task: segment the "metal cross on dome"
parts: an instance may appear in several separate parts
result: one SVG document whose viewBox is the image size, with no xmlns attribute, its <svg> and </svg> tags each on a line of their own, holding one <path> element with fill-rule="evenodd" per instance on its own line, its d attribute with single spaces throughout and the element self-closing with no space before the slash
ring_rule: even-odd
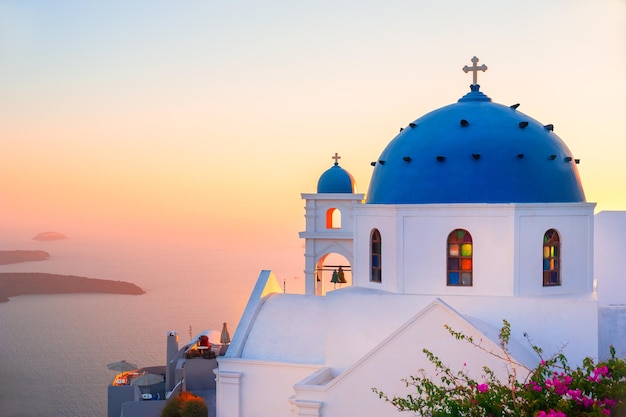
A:
<svg viewBox="0 0 626 417">
<path fill-rule="evenodd" d="M 338 165 L 338 160 L 342 158 L 339 156 L 337 152 L 336 152 L 334 156 L 330 159 L 334 159 L 335 161 L 335 165 Z"/>
<path fill-rule="evenodd" d="M 473 72 L 473 81 L 472 85 L 477 85 L 477 75 L 478 71 L 485 71 L 489 68 L 485 65 L 477 66 L 477 63 L 479 60 L 475 55 L 471 60 L 473 63 L 472 67 L 468 67 L 467 65 L 463 67 L 463 72 L 467 73 L 471 71 Z"/>
</svg>

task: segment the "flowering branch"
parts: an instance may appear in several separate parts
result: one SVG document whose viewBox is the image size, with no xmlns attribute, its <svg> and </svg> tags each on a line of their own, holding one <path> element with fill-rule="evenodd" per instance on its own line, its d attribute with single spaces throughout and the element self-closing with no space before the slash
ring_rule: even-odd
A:
<svg viewBox="0 0 626 417">
<path fill-rule="evenodd" d="M 498 336 L 503 353 L 490 351 L 482 345 L 482 341 L 475 342 L 472 338 L 445 325 L 450 334 L 458 340 L 462 340 L 507 363 L 508 376 L 506 381 L 500 381 L 491 369 L 483 367 L 484 374 L 480 383 L 470 378 L 465 368 L 455 373 L 427 348 L 422 350 L 435 368 L 439 380 L 433 381 L 422 368 L 417 375 L 402 380 L 408 386 L 413 386 L 416 394 L 409 394 L 405 397 L 390 397 L 375 387 L 372 391 L 401 411 L 413 411 L 424 417 L 499 417 L 503 416 L 522 417 L 589 417 L 626 416 L 626 361 L 615 357 L 615 350 L 612 346 L 610 360 L 596 364 L 591 358 L 583 359 L 583 365 L 574 369 L 569 366 L 561 350 L 550 359 L 543 359 L 543 350 L 530 344 L 540 359 L 538 365 L 531 369 L 514 360 L 508 349 L 511 332 L 509 323 L 505 320 Z M 524 381 L 518 381 L 517 367 L 527 370 L 528 374 Z"/>
</svg>

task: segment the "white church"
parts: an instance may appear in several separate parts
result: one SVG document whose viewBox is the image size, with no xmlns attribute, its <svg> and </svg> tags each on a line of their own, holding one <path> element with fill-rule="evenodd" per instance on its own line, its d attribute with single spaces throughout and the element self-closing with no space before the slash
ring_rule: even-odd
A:
<svg viewBox="0 0 626 417">
<path fill-rule="evenodd" d="M 392 396 L 409 392 L 401 380 L 431 367 L 422 349 L 427 348 L 454 369 L 468 368 L 478 379 L 484 364 L 505 377 L 505 365 L 491 355 L 454 339 L 443 325 L 472 337 L 489 350 L 499 350 L 497 335 L 504 319 L 511 323 L 512 335 L 510 348 L 516 360 L 533 367 L 538 361 L 524 333 L 548 355 L 562 350 L 572 364 L 580 363 L 584 357 L 607 358 L 610 344 L 615 345 L 620 357 L 626 357 L 626 306 L 619 238 L 626 233 L 626 212 L 602 212 L 594 215 L 595 203 L 587 202 L 577 168 L 578 160 L 550 125 L 542 123 L 519 111 L 517 105 L 496 104 L 479 89 L 477 74 L 488 69 L 475 58 L 462 70 L 474 73 L 471 89 L 456 102 L 433 111 L 408 124 L 389 143 L 375 162 L 367 195 L 356 193 L 355 180 L 337 161 L 318 179 L 317 193 L 304 193 L 306 228 L 300 235 L 305 244 L 305 294 L 286 294 L 271 271 L 261 271 L 226 355 L 217 358 L 216 380 L 217 416 L 224 417 L 296 416 L 361 417 L 397 414 L 394 408 L 371 391 L 374 387 Z M 324 264 L 329 254 L 340 254 L 347 262 L 340 274 L 333 274 L 333 284 L 320 275 L 337 266 Z"/>
</svg>

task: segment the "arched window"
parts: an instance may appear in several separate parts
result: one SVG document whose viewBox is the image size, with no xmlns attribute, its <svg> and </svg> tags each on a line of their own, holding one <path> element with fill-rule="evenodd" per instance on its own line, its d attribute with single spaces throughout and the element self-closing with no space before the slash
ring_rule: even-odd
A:
<svg viewBox="0 0 626 417">
<path fill-rule="evenodd" d="M 544 234 L 543 241 L 543 286 L 557 286 L 561 285 L 560 270 L 560 240 L 558 232 L 554 229 L 550 229 Z"/>
<path fill-rule="evenodd" d="M 326 228 L 329 229 L 341 229 L 341 212 L 339 209 L 335 208 L 331 208 L 327 210 L 326 215 Z"/>
<path fill-rule="evenodd" d="M 371 233 L 371 244 L 370 248 L 371 262 L 371 270 L 370 281 L 375 282 L 382 282 L 382 255 L 381 234 L 377 229 L 373 229 Z"/>
<path fill-rule="evenodd" d="M 447 286 L 472 286 L 473 282 L 473 250 L 472 237 L 468 231 L 461 229 L 457 229 L 449 234 L 447 241 Z"/>
</svg>

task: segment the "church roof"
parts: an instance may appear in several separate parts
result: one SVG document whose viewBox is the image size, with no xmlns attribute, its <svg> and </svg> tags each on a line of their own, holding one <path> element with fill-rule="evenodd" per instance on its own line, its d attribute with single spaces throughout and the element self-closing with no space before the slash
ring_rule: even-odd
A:
<svg viewBox="0 0 626 417">
<path fill-rule="evenodd" d="M 409 124 L 385 148 L 376 162 L 366 203 L 378 204 L 471 203 L 522 203 L 585 202 L 585 197 L 574 157 L 563 141 L 554 133 L 552 125 L 545 125 L 517 110 L 517 105 L 509 106 L 493 103 L 489 97 L 479 91 L 479 85 L 471 84 L 471 91 L 455 103 L 430 112 Z"/>
<path fill-rule="evenodd" d="M 334 155 L 335 162 L 333 166 L 324 172 L 319 178 L 317 188 L 317 193 L 356 193 L 356 184 L 354 179 L 350 173 L 338 165 L 338 161 L 341 157 L 336 154 Z"/>
</svg>

